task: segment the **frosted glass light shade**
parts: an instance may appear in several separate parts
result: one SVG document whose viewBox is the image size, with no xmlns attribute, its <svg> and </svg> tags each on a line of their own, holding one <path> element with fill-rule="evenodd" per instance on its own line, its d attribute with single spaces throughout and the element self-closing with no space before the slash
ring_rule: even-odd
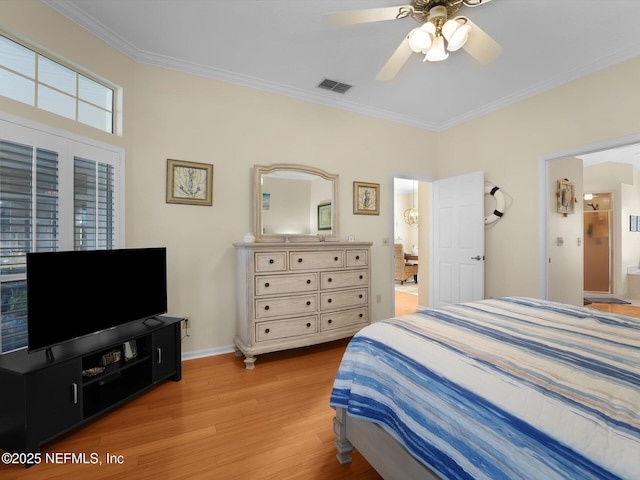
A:
<svg viewBox="0 0 640 480">
<path fill-rule="evenodd" d="M 454 20 L 449 20 L 443 27 L 442 32 L 448 43 L 447 48 L 448 51 L 455 51 L 461 48 L 467 41 L 470 28 L 468 24 L 461 24 Z M 447 29 L 445 34 L 445 29 L 448 25 L 453 25 Z"/>
<path fill-rule="evenodd" d="M 417 53 L 421 52 L 425 53 L 431 48 L 432 42 L 431 36 L 428 32 L 421 28 L 414 28 L 409 34 L 409 45 L 412 50 Z"/>
<path fill-rule="evenodd" d="M 445 60 L 449 56 L 445 49 L 444 38 L 441 36 L 437 36 L 433 41 L 432 48 L 426 53 L 424 61 L 430 61 L 432 62 Z"/>
</svg>

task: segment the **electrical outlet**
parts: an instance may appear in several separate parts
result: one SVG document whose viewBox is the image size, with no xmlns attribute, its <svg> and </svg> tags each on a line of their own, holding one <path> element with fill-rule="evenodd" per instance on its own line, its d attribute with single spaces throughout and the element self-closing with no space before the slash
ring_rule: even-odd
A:
<svg viewBox="0 0 640 480">
<path fill-rule="evenodd" d="M 377 294 L 376 297 L 376 301 L 377 303 L 381 303 L 381 294 Z"/>
<path fill-rule="evenodd" d="M 189 327 L 189 319 L 190 318 L 186 317 L 182 320 L 182 329 L 183 329 L 187 330 Z"/>
</svg>

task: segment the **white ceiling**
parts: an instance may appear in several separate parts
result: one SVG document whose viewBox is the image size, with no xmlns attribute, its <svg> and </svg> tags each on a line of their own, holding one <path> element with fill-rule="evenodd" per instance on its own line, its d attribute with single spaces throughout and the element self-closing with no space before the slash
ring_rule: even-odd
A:
<svg viewBox="0 0 640 480">
<path fill-rule="evenodd" d="M 414 54 L 396 79 L 387 83 L 376 81 L 376 74 L 407 33 L 418 24 L 411 18 L 343 27 L 328 27 L 323 16 L 329 12 L 399 5 L 409 2 L 386 0 L 42 0 L 136 61 L 205 76 L 436 131 L 445 129 L 640 54 L 640 35 L 638 31 L 640 0 L 496 0 L 474 8 L 462 7 L 459 13 L 467 16 L 504 47 L 504 53 L 496 62 L 483 67 L 464 51 L 453 52 L 443 63 L 422 63 L 421 56 Z M 325 77 L 354 86 L 343 95 L 316 88 Z"/>
</svg>

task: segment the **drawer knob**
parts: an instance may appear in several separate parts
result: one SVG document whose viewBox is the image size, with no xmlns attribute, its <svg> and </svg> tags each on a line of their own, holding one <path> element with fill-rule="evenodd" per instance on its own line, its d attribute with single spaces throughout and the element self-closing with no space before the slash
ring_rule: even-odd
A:
<svg viewBox="0 0 640 480">
<path fill-rule="evenodd" d="M 332 323 L 332 319 L 328 319 L 328 323 L 331 324 Z"/>
<path fill-rule="evenodd" d="M 309 284 L 311 284 L 311 280 L 309 279 L 307 279 L 306 283 Z"/>
<path fill-rule="evenodd" d="M 311 323 L 307 323 L 306 326 L 309 328 L 311 325 Z"/>
<path fill-rule="evenodd" d="M 332 299 L 330 297 L 327 301 L 328 303 L 332 303 Z"/>
<path fill-rule="evenodd" d="M 298 261 L 297 259 L 298 263 L 302 263 L 303 259 L 302 258 L 298 258 Z"/>
<path fill-rule="evenodd" d="M 310 306 L 312 304 L 310 303 L 312 302 L 308 301 L 306 302 L 307 306 Z"/>
<path fill-rule="evenodd" d="M 361 294 L 359 294 L 359 298 L 363 298 L 363 295 Z"/>
<path fill-rule="evenodd" d="M 362 318 L 363 316 L 363 315 L 361 312 L 359 315 L 359 318 Z"/>
<path fill-rule="evenodd" d="M 270 329 L 268 328 L 267 329 L 266 327 L 265 332 L 267 335 L 270 331 Z"/>
<path fill-rule="evenodd" d="M 332 278 L 328 278 L 327 282 L 328 280 L 328 282 L 332 282 Z"/>
<path fill-rule="evenodd" d="M 264 310 L 269 310 L 270 307 L 267 305 L 264 307 Z"/>
<path fill-rule="evenodd" d="M 358 260 L 360 259 L 359 255 L 356 255 L 355 259 Z"/>
<path fill-rule="evenodd" d="M 337 255 L 335 258 L 334 256 L 334 261 L 338 261 L 339 257 Z"/>
<path fill-rule="evenodd" d="M 269 263 L 272 264 L 274 263 L 274 260 L 273 259 L 269 259 Z"/>
<path fill-rule="evenodd" d="M 264 284 L 265 288 L 268 288 L 270 286 L 269 282 L 267 282 Z"/>
<path fill-rule="evenodd" d="M 359 278 L 360 279 L 362 280 L 363 279 L 363 275 L 360 275 Z"/>
</svg>

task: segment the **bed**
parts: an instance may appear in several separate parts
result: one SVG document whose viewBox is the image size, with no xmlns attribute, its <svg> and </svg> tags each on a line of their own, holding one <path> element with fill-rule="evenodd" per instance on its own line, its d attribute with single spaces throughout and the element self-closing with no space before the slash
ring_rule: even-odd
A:
<svg viewBox="0 0 640 480">
<path fill-rule="evenodd" d="M 339 462 L 349 463 L 355 447 L 385 479 L 574 479 L 640 479 L 640 319 L 579 307 L 523 297 L 509 297 L 455 305 L 376 322 L 360 331 L 347 346 L 333 385 L 330 404 L 336 411 L 334 426 Z"/>
</svg>

